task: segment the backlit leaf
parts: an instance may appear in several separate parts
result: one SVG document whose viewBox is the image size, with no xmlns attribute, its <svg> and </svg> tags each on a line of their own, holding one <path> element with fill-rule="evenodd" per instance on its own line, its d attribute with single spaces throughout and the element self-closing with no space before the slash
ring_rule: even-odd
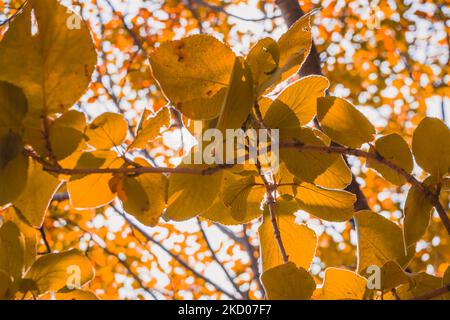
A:
<svg viewBox="0 0 450 320">
<path fill-rule="evenodd" d="M 399 134 L 391 134 L 390 135 L 384 136 L 375 141 L 375 148 L 371 148 L 371 151 L 379 154 L 380 156 L 409 173 L 413 170 L 413 161 L 411 152 L 407 143 Z M 404 177 L 394 170 L 370 158 L 367 161 L 367 166 L 376 170 L 386 179 L 392 183 L 398 185 L 402 185 L 407 181 Z"/>
<path fill-rule="evenodd" d="M 70 275 L 79 276 L 79 284 L 82 286 L 94 278 L 94 270 L 89 260 L 84 254 L 77 250 L 71 250 L 60 253 L 53 253 L 42 256 L 35 262 L 26 274 L 25 279 L 29 279 L 34 282 L 35 285 L 39 294 L 44 294 L 50 291 L 55 292 L 68 287 L 68 285 L 74 285 L 67 280 L 70 280 Z"/>
<path fill-rule="evenodd" d="M 320 299 L 325 300 L 359 300 L 363 299 L 365 293 L 367 280 L 354 272 L 348 270 L 336 268 L 326 268 L 324 278 L 324 283 L 321 292 Z"/>
<path fill-rule="evenodd" d="M 294 213 L 299 210 L 298 206 L 295 201 L 277 201 L 275 209 L 277 223 L 283 244 L 290 261 L 294 263 L 298 267 L 308 270 L 315 254 L 317 240 L 315 232 L 304 225 L 295 224 L 295 217 Z M 283 264 L 283 260 L 276 239 L 269 211 L 266 205 L 264 212 L 264 219 L 258 230 L 261 248 L 262 266 L 263 272 L 279 265 Z"/>
<path fill-rule="evenodd" d="M 176 108 L 188 117 L 197 120 L 214 118 L 218 116 L 228 89 L 232 72 L 236 57 L 229 47 L 210 35 L 194 35 L 180 40 L 164 42 L 153 53 L 150 57 L 152 72 L 166 96 Z"/>
<path fill-rule="evenodd" d="M 264 122 L 272 128 L 297 128 L 310 122 L 316 114 L 317 110 L 317 98 L 324 96 L 325 92 L 329 86 L 329 82 L 325 77 L 313 75 L 300 79 L 289 86 L 273 101 L 264 117 Z"/>
<path fill-rule="evenodd" d="M 412 149 L 417 163 L 426 171 L 432 175 L 437 177 L 441 177 L 449 171 L 450 163 L 450 129 L 440 120 L 436 118 L 430 118 L 428 117 L 423 119 L 414 132 L 412 144 Z"/>
<path fill-rule="evenodd" d="M 374 265 L 381 266 L 390 261 L 396 261 L 400 266 L 405 267 L 408 263 L 414 254 L 414 248 L 410 247 L 406 253 L 401 229 L 393 222 L 378 214 L 368 211 L 360 211 L 355 214 L 355 222 L 358 240 L 358 272 L 363 273 L 368 266 Z"/>
<path fill-rule="evenodd" d="M 72 176 L 70 180 L 67 184 L 67 188 L 72 205 L 76 208 L 83 209 L 94 208 L 102 206 L 112 201 L 116 196 L 110 191 L 109 182 L 112 177 L 112 174 L 89 174 L 87 175 L 80 175 Z M 95 151 L 97 152 L 85 153 L 81 156 L 76 165 L 76 168 L 81 169 L 110 168 L 120 168 L 123 164 L 123 160 L 117 157 L 116 153 L 112 151 Z"/>
<path fill-rule="evenodd" d="M 126 137 L 128 126 L 125 120 L 122 115 L 108 112 L 104 113 L 98 117 L 89 125 L 87 130 L 86 135 L 88 139 L 88 143 L 93 146 L 99 150 L 107 150 L 121 145 Z"/>
<path fill-rule="evenodd" d="M 331 97 L 318 98 L 317 107 L 318 107 L 317 112 L 318 119 L 324 132 L 335 141 L 348 147 L 358 148 L 364 143 L 370 142 L 373 138 L 375 131 L 373 126 L 366 117 L 349 102 L 341 98 Z"/>
<path fill-rule="evenodd" d="M 28 221 L 31 225 L 37 228 L 41 227 L 46 213 L 53 196 L 59 187 L 61 183 L 57 177 L 43 170 L 43 166 L 35 162 L 30 162 L 28 170 L 28 175 L 26 187 L 20 196 L 14 201 L 14 205 Z M 30 199 L 34 199 L 31 202 Z"/>
<path fill-rule="evenodd" d="M 82 22 L 80 28 L 69 29 L 67 22 L 70 16 L 75 14 L 56 0 L 30 0 L 12 22 L 4 38 L 0 44 L 0 81 L 7 81 L 23 89 L 28 100 L 29 108 L 33 110 L 32 114 L 44 114 L 60 112 L 64 112 L 76 102 L 86 90 L 96 63 L 97 57 L 89 31 L 86 25 Z"/>
<path fill-rule="evenodd" d="M 251 71 L 249 67 L 243 58 L 238 57 L 235 62 L 230 84 L 223 104 L 220 113 L 217 125 L 217 128 L 223 132 L 227 129 L 240 129 L 250 113 L 252 109 L 254 100 L 253 89 L 253 83 Z"/>
<path fill-rule="evenodd" d="M 0 134 L 0 206 L 10 203 L 18 198 L 25 188 L 27 182 L 28 162 L 28 158 L 23 153 L 23 146 L 20 137 L 11 132 Z"/>
<path fill-rule="evenodd" d="M 346 221 L 352 218 L 354 210 L 353 207 L 357 197 L 353 194 L 346 191 L 338 190 L 332 190 L 321 188 L 309 183 L 301 183 L 295 186 L 295 197 L 301 209 L 306 211 L 324 220 L 338 222 Z"/>
<path fill-rule="evenodd" d="M 288 262 L 290 263 L 283 264 L 268 270 L 263 273 L 261 277 L 262 282 L 266 291 L 267 296 L 269 300 L 309 300 L 316 286 L 315 282 L 310 274 L 303 268 L 297 268 L 293 262 Z"/>
<path fill-rule="evenodd" d="M 6 272 L 15 282 L 21 279 L 24 266 L 24 254 L 25 240 L 18 227 L 13 222 L 9 221 L 0 226 L 0 269 Z"/>
<path fill-rule="evenodd" d="M 80 146 L 83 140 L 86 126 L 86 119 L 84 113 L 74 110 L 70 110 L 57 119 L 53 124 L 50 130 L 50 141 L 53 153 L 58 161 L 66 158 L 75 152 Z"/>
</svg>

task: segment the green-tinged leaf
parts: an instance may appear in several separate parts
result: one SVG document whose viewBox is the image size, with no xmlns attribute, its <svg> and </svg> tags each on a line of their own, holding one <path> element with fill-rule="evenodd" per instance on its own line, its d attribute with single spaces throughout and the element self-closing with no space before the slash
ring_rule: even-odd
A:
<svg viewBox="0 0 450 320">
<path fill-rule="evenodd" d="M 30 0 L 12 22 L 0 45 L 0 81 L 7 81 L 23 89 L 27 97 L 32 116 L 53 113 L 60 113 L 65 111 L 73 105 L 87 89 L 97 58 L 93 43 L 88 28 L 84 22 L 77 28 L 69 29 L 68 24 L 69 18 L 75 14 L 56 0 Z"/>
<path fill-rule="evenodd" d="M 335 141 L 348 147 L 358 148 L 364 143 L 372 141 L 375 133 L 375 129 L 368 119 L 349 102 L 341 98 L 331 97 L 318 98 L 317 105 L 317 113 L 318 119 L 324 132 Z"/>
<path fill-rule="evenodd" d="M 272 103 L 264 117 L 264 122 L 272 128 L 297 128 L 310 122 L 316 114 L 317 110 L 317 98 L 324 96 L 326 91 L 329 86 L 329 82 L 325 77 L 314 75 L 300 79 L 286 88 Z"/>
<path fill-rule="evenodd" d="M 57 119 L 54 122 L 50 130 L 50 141 L 53 153 L 57 160 L 65 159 L 79 149 L 84 138 L 84 132 L 86 128 L 86 118 L 84 113 L 74 110 L 70 110 Z"/>
<path fill-rule="evenodd" d="M 270 269 L 264 272 L 261 277 L 262 282 L 266 291 L 267 296 L 269 300 L 306 300 L 310 299 L 316 287 L 315 281 L 309 273 L 303 268 L 297 268 L 293 261 Z"/>
<path fill-rule="evenodd" d="M 153 75 L 157 80 L 165 95 L 177 109 L 190 118 L 198 120 L 214 118 L 218 116 L 227 92 L 230 82 L 232 72 L 236 57 L 229 47 L 210 35 L 194 35 L 180 40 L 164 42 L 153 53 L 150 57 L 150 62 Z"/>
<path fill-rule="evenodd" d="M 367 280 L 354 272 L 348 270 L 336 268 L 328 268 L 325 270 L 324 283 L 321 292 L 320 299 L 325 300 L 363 300 L 366 289 Z"/>
<path fill-rule="evenodd" d="M 15 282 L 21 279 L 24 266 L 24 260 L 25 240 L 23 235 L 18 227 L 13 222 L 9 221 L 0 226 L 0 270 L 5 271 Z"/>
<path fill-rule="evenodd" d="M 417 163 L 427 172 L 436 177 L 441 177 L 449 171 L 450 163 L 450 130 L 440 119 L 427 117 L 423 119 L 414 132 L 412 143 L 412 149 Z"/>
<path fill-rule="evenodd" d="M 304 225 L 295 224 L 295 217 L 294 213 L 300 209 L 295 201 L 277 201 L 275 208 L 276 218 L 277 224 L 286 253 L 289 257 L 289 261 L 293 262 L 298 267 L 308 270 L 315 254 L 317 240 L 315 232 Z M 269 211 L 266 205 L 264 212 L 264 219 L 258 230 L 261 248 L 262 270 L 264 272 L 283 263 L 282 257 L 275 235 Z"/>
<path fill-rule="evenodd" d="M 115 196 L 111 191 L 109 186 L 109 182 L 112 178 L 112 174 L 88 174 L 86 175 L 77 175 L 71 177 L 67 184 L 67 188 L 70 198 L 72 206 L 79 209 L 84 209 L 100 207 L 114 200 Z M 123 160 L 117 156 L 116 152 L 110 151 L 94 151 L 96 152 L 85 153 L 80 157 L 75 167 L 76 169 L 115 168 L 120 168 L 123 164 Z"/>
<path fill-rule="evenodd" d="M 0 133 L 0 206 L 5 205 L 17 199 L 23 191 L 27 183 L 28 159 L 23 153 L 23 146 L 20 137 L 12 132 L 8 132 L 4 134 Z"/>
<path fill-rule="evenodd" d="M 22 122 L 27 112 L 28 108 L 28 104 L 25 96 L 23 92 L 20 88 L 13 85 L 7 82 L 0 81 L 0 130 L 4 130 L 5 128 L 12 129 L 14 132 L 19 133 L 22 126 Z"/>
<path fill-rule="evenodd" d="M 406 253 L 401 229 L 393 222 L 378 214 L 368 211 L 360 211 L 355 214 L 355 221 L 358 240 L 358 272 L 361 273 L 365 272 L 366 268 L 372 265 L 382 266 L 389 261 L 395 261 L 402 267 L 406 266 L 414 254 L 414 248 L 410 247 Z"/>
<path fill-rule="evenodd" d="M 346 191 L 338 190 L 332 190 L 321 188 L 309 183 L 301 183 L 295 186 L 295 197 L 301 209 L 306 211 L 324 220 L 338 222 L 346 221 L 352 218 L 354 210 L 353 207 L 357 197 L 353 194 Z"/>
<path fill-rule="evenodd" d="M 46 212 L 54 194 L 57 190 L 61 183 L 58 178 L 43 170 L 43 166 L 33 161 L 29 163 L 27 183 L 25 188 L 19 197 L 14 201 L 14 205 L 21 213 L 31 225 L 37 228 L 41 227 L 45 217 Z"/>
<path fill-rule="evenodd" d="M 126 121 L 122 115 L 108 112 L 101 115 L 94 120 L 88 127 L 86 134 L 88 139 L 88 143 L 93 146 L 99 150 L 107 150 L 121 145 L 126 137 L 128 126 Z"/>
<path fill-rule="evenodd" d="M 322 153 L 310 151 L 306 151 L 293 148 L 282 148 L 280 151 L 280 158 L 285 164 L 288 170 L 297 178 L 302 181 L 314 183 L 317 178 L 323 174 L 338 160 L 340 156 L 335 154 Z M 303 128 L 280 130 L 280 137 L 281 141 L 291 141 L 293 140 L 305 144 L 311 145 L 326 146 L 314 133 L 310 128 Z"/>
<path fill-rule="evenodd" d="M 371 147 L 371 152 L 376 153 L 383 158 L 409 173 L 412 171 L 414 165 L 411 152 L 409 147 L 405 140 L 399 135 L 394 133 L 380 138 L 375 142 L 375 148 Z M 396 185 L 403 185 L 406 181 L 405 177 L 389 167 L 369 158 L 367 161 L 367 167 L 374 169 L 382 175 L 387 180 Z"/>
<path fill-rule="evenodd" d="M 141 125 L 136 137 L 129 147 L 129 149 L 142 149 L 146 147 L 148 143 L 154 140 L 160 136 L 161 128 L 164 126 L 169 127 L 170 123 L 170 115 L 167 109 L 163 108 L 156 115 L 147 118 L 146 111 L 144 114 L 145 119 L 141 119 Z"/>
<path fill-rule="evenodd" d="M 229 183 L 225 182 L 226 186 L 221 190 L 220 197 L 226 207 L 230 208 L 233 219 L 240 221 L 247 220 L 248 215 L 252 217 L 258 214 L 261 214 L 260 205 L 263 198 L 266 192 L 264 185 L 260 184 L 256 185 L 255 177 L 251 175 L 234 181 Z"/>
<path fill-rule="evenodd" d="M 223 132 L 228 129 L 240 129 L 245 121 L 248 117 L 252 109 L 254 101 L 253 86 L 252 74 L 249 67 L 243 58 L 238 57 L 235 62 L 230 84 L 223 104 L 220 113 L 217 125 L 217 128 Z"/>
<path fill-rule="evenodd" d="M 78 284 L 82 286 L 94 278 L 94 270 L 88 258 L 83 253 L 78 250 L 71 250 L 65 252 L 48 254 L 41 257 L 35 262 L 26 274 L 25 279 L 29 279 L 34 283 L 39 295 L 49 292 L 56 292 L 62 289 L 69 288 Z"/>
</svg>

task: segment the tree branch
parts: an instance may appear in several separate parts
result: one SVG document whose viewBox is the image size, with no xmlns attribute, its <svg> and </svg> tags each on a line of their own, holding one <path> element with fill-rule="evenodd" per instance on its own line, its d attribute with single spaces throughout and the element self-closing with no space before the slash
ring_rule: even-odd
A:
<svg viewBox="0 0 450 320">
<path fill-rule="evenodd" d="M 448 284 L 442 287 L 426 293 L 422 295 L 415 297 L 409 300 L 429 300 L 435 298 L 439 296 L 447 293 L 450 292 L 450 284 Z"/>
</svg>

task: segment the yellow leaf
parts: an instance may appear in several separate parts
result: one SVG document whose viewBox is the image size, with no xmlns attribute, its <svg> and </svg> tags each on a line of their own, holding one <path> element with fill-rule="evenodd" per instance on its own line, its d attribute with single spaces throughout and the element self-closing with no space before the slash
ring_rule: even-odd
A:
<svg viewBox="0 0 450 320">
<path fill-rule="evenodd" d="M 269 300 L 309 300 L 316 287 L 315 282 L 310 274 L 303 268 L 297 268 L 295 264 L 291 262 L 277 266 L 264 272 L 261 277 L 262 282 L 266 291 L 267 296 Z"/>
<path fill-rule="evenodd" d="M 170 116 L 168 111 L 166 108 L 162 108 L 157 114 L 152 117 L 141 120 L 142 121 L 142 125 L 140 129 L 137 133 L 136 137 L 132 143 L 129 147 L 129 149 L 141 149 L 146 147 L 148 143 L 156 139 L 160 134 L 161 129 L 164 125 L 169 128 L 170 120 Z M 143 117 L 146 117 L 146 113 L 144 113 Z"/>
<path fill-rule="evenodd" d="M 409 189 L 405 204 L 404 211 L 403 232 L 405 241 L 405 245 L 407 248 L 420 240 L 425 233 L 429 225 L 433 206 L 421 191 L 413 186 Z M 427 185 L 430 180 L 427 179 L 423 182 Z"/>
<path fill-rule="evenodd" d="M 318 187 L 309 183 L 301 183 L 295 186 L 295 197 L 301 209 L 306 211 L 324 220 L 336 222 L 341 222 L 346 221 L 352 218 L 354 210 L 353 206 L 356 200 L 356 196 L 353 194 L 346 191 L 338 190 L 330 190 Z"/>
<path fill-rule="evenodd" d="M 252 110 L 254 101 L 252 73 L 249 67 L 243 58 L 237 57 L 235 61 L 230 84 L 223 104 L 220 113 L 217 125 L 217 128 L 223 132 L 227 129 L 240 129 Z"/>
<path fill-rule="evenodd" d="M 170 174 L 168 181 L 168 206 L 165 215 L 166 218 L 176 221 L 183 221 L 194 217 L 200 214 L 211 206 L 219 193 L 222 177 L 222 172 L 217 172 L 211 175 L 185 174 Z M 186 165 L 182 165 L 179 168 L 188 166 Z"/>
<path fill-rule="evenodd" d="M 136 217 L 142 224 L 149 226 L 156 226 L 164 210 L 167 187 L 167 178 L 161 174 L 144 174 L 134 178 L 125 178 L 123 184 L 125 199 L 122 199 L 124 208 L 126 212 Z"/>
<path fill-rule="evenodd" d="M 310 229 L 305 225 L 300 225 L 295 223 L 295 217 L 294 213 L 299 210 L 298 205 L 293 201 L 277 201 L 275 209 L 277 223 L 283 244 L 290 261 L 294 263 L 298 267 L 308 270 L 314 257 L 317 243 L 316 233 Z M 261 248 L 262 268 L 263 272 L 279 265 L 283 264 L 283 260 L 276 239 L 269 211 L 266 205 L 264 212 L 264 219 L 258 230 Z"/>
<path fill-rule="evenodd" d="M 450 285 L 450 265 L 446 270 L 442 279 L 442 286 Z M 450 300 L 450 291 L 449 293 L 445 294 L 445 298 L 446 300 Z"/>
<path fill-rule="evenodd" d="M 6 272 L 14 281 L 18 281 L 21 279 L 24 266 L 24 254 L 25 240 L 23 235 L 18 228 L 15 223 L 9 221 L 0 226 L 0 269 Z"/>
<path fill-rule="evenodd" d="M 318 106 L 317 113 L 318 119 L 324 132 L 335 141 L 348 147 L 358 148 L 364 143 L 370 142 L 373 138 L 375 131 L 373 126 L 362 113 L 357 110 L 352 104 L 341 98 L 329 97 L 318 98 L 317 105 Z"/>
<path fill-rule="evenodd" d="M 272 128 L 297 128 L 310 122 L 316 114 L 317 110 L 317 98 L 324 96 L 325 92 L 329 86 L 329 82 L 325 77 L 315 75 L 311 76 L 305 77 L 295 82 L 286 88 L 272 103 L 264 117 L 264 122 Z"/>
<path fill-rule="evenodd" d="M 99 299 L 94 293 L 84 290 L 77 289 L 72 291 L 64 292 L 59 292 L 55 294 L 55 300 L 81 300 L 79 301 L 88 300 L 99 300 Z"/>
<path fill-rule="evenodd" d="M 12 295 L 14 290 L 13 288 L 14 286 L 11 278 L 4 270 L 0 270 L 0 300 L 5 300 L 10 299 Z"/>
<path fill-rule="evenodd" d="M 328 268 L 325 270 L 324 283 L 321 292 L 320 299 L 325 300 L 363 300 L 366 288 L 367 280 L 354 272 L 348 270 L 336 268 Z"/>
<path fill-rule="evenodd" d="M 432 175 L 438 177 L 442 177 L 449 171 L 450 163 L 450 129 L 440 120 L 436 118 L 430 118 L 428 117 L 423 119 L 414 132 L 412 143 L 412 148 L 416 161 L 420 167 Z"/>
<path fill-rule="evenodd" d="M 31 225 L 37 228 L 41 227 L 45 217 L 46 212 L 54 194 L 58 189 L 61 183 L 58 178 L 43 170 L 43 166 L 33 161 L 29 163 L 27 183 L 25 189 L 18 198 L 14 201 L 14 205 L 21 213 Z M 31 202 L 30 199 L 34 199 Z"/>
<path fill-rule="evenodd" d="M 106 112 L 95 119 L 89 126 L 86 132 L 86 136 L 88 137 L 88 143 L 93 146 L 99 150 L 107 150 L 121 145 L 126 137 L 128 126 L 126 121 L 122 115 L 108 112 Z"/>
<path fill-rule="evenodd" d="M 39 295 L 49 292 L 56 292 L 62 289 L 66 289 L 78 284 L 82 286 L 94 278 L 94 270 L 88 258 L 83 253 L 78 250 L 71 250 L 65 252 L 48 254 L 41 257 L 34 263 L 26 274 L 25 279 L 29 279 L 34 283 Z M 79 280 L 79 283 L 77 284 L 75 280 Z M 73 282 L 71 281 L 71 277 L 73 277 Z"/>
<path fill-rule="evenodd" d="M 277 70 L 279 66 L 280 55 L 280 51 L 279 46 L 277 42 L 271 38 L 267 37 L 260 40 L 252 47 L 246 58 L 246 60 L 252 72 L 253 76 L 254 86 L 258 91 L 260 90 L 259 85 L 267 81 Z"/>
<path fill-rule="evenodd" d="M 152 72 L 166 96 L 176 108 L 189 118 L 198 120 L 214 118 L 218 116 L 229 86 L 232 72 L 236 57 L 229 47 L 210 35 L 194 35 L 180 40 L 164 42 L 153 53 L 150 57 Z"/>
<path fill-rule="evenodd" d="M 405 267 L 414 255 L 414 248 L 410 247 L 406 253 L 401 229 L 393 222 L 378 214 L 368 211 L 360 211 L 355 214 L 355 222 L 358 241 L 358 272 L 363 273 L 368 266 L 374 265 L 381 266 L 391 260 L 397 262 L 400 266 Z"/>
<path fill-rule="evenodd" d="M 23 191 L 27 182 L 28 158 L 23 153 L 23 146 L 20 137 L 10 131 L 4 134 L 0 133 L 0 206 L 5 205 L 17 199 Z"/>
<path fill-rule="evenodd" d="M 109 182 L 112 178 L 112 174 L 89 174 L 87 175 L 82 175 L 72 176 L 67 184 L 67 188 L 70 198 L 72 206 L 79 209 L 86 209 L 100 207 L 114 200 L 115 196 L 111 191 L 109 186 Z M 117 157 L 117 154 L 113 151 L 97 151 L 95 152 L 85 153 L 81 156 L 76 165 L 76 169 L 115 168 L 120 168 L 123 164 L 123 160 Z"/>
<path fill-rule="evenodd" d="M 314 183 L 316 179 L 327 171 L 337 160 L 341 156 L 334 154 L 327 154 L 315 152 L 299 150 L 294 148 L 282 148 L 280 151 L 280 158 L 285 164 L 288 170 L 296 177 L 300 180 L 305 182 Z M 326 146 L 314 133 L 310 128 L 305 127 L 303 128 L 280 130 L 280 139 L 283 141 L 289 141 L 294 140 L 306 144 L 311 145 Z"/>
<path fill-rule="evenodd" d="M 93 43 L 88 29 L 85 23 L 81 23 L 79 28 L 68 29 L 68 22 L 70 17 L 75 14 L 56 0 L 30 0 L 12 22 L 3 40 L 0 44 L 0 81 L 7 81 L 23 89 L 28 100 L 29 108 L 34 109 L 32 117 L 38 114 L 60 113 L 65 111 L 73 105 L 87 89 L 97 58 Z"/>
<path fill-rule="evenodd" d="M 252 187 L 253 185 L 250 180 L 250 185 L 244 183 L 246 180 L 238 174 L 234 174 L 230 171 L 226 170 L 222 172 L 222 179 L 220 192 L 221 196 L 217 197 L 213 204 L 201 214 L 202 217 L 224 225 L 239 225 L 247 223 L 261 216 L 262 215 L 261 206 L 261 202 L 265 194 L 265 189 L 260 187 L 256 188 Z M 246 208 L 245 212 L 240 211 L 236 211 L 236 204 L 233 209 L 233 201 L 236 199 L 232 197 L 230 206 L 225 205 L 223 200 L 224 198 L 224 191 L 227 189 L 233 189 L 233 185 L 238 186 L 239 189 L 248 185 L 251 189 L 247 196 L 247 193 L 245 195 L 239 194 L 246 203 Z M 232 215 L 235 214 L 236 218 Z"/>
<path fill-rule="evenodd" d="M 442 287 L 442 279 L 428 274 L 423 272 L 415 274 L 411 274 L 410 276 L 412 284 L 410 283 L 402 285 L 395 290 L 397 294 L 401 300 L 408 300 L 425 294 Z M 445 300 L 446 295 L 441 295 L 431 300 Z M 395 299 L 394 297 L 391 298 Z"/>
<path fill-rule="evenodd" d="M 29 268 L 36 259 L 37 249 L 37 230 L 31 226 L 29 224 L 23 216 L 13 206 L 7 210 L 3 212 L 3 219 L 6 221 L 10 221 L 17 226 L 24 237 L 24 264 L 25 270 Z"/>
<path fill-rule="evenodd" d="M 409 283 L 411 282 L 409 277 L 397 263 L 393 261 L 388 261 L 382 266 L 381 271 L 381 290 L 385 291 L 385 292 L 397 287 L 400 285 Z"/>
<path fill-rule="evenodd" d="M 22 126 L 22 122 L 27 112 L 28 108 L 28 104 L 25 95 L 21 89 L 7 82 L 1 81 L 0 82 L 0 130 L 3 130 L 5 128 L 12 129 L 14 132 L 19 134 Z"/>
<path fill-rule="evenodd" d="M 225 186 L 220 193 L 220 197 L 226 207 L 230 208 L 233 219 L 240 221 L 248 220 L 246 218 L 250 216 L 252 217 L 262 213 L 260 207 L 261 202 L 263 199 L 267 189 L 262 185 L 257 185 L 254 176 L 250 175 L 250 176 L 231 181 L 224 182 Z"/>
<path fill-rule="evenodd" d="M 403 169 L 409 174 L 412 170 L 414 165 L 411 152 L 407 143 L 400 135 L 394 133 L 380 138 L 375 143 L 375 148 L 371 148 L 371 152 L 375 152 L 385 159 Z M 383 177 L 392 183 L 398 185 L 402 185 L 407 182 L 404 177 L 392 169 L 370 158 L 367 161 L 367 167 L 374 169 L 380 173 Z"/>
<path fill-rule="evenodd" d="M 74 110 L 70 110 L 57 119 L 56 120 L 51 127 L 49 135 L 53 153 L 57 160 L 63 160 L 79 149 L 84 137 L 84 133 L 86 126 L 86 119 L 84 113 Z"/>
<path fill-rule="evenodd" d="M 325 188 L 336 189 L 344 189 L 351 183 L 352 179 L 352 173 L 349 167 L 343 157 L 339 156 L 331 166 L 322 174 L 315 179 L 314 184 Z M 321 140 L 329 147 L 333 141 L 321 131 L 313 128 L 313 131 L 317 137 Z"/>
</svg>

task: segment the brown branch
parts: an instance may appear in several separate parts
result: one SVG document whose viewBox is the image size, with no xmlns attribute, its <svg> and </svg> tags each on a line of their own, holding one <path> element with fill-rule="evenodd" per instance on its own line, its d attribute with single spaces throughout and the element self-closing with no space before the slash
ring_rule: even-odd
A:
<svg viewBox="0 0 450 320">
<path fill-rule="evenodd" d="M 43 226 L 39 228 L 39 229 L 41 236 L 42 239 L 46 248 L 46 254 L 48 254 L 52 252 L 51 248 L 47 239 L 46 234 L 44 227 L 45 226 Z"/>
<path fill-rule="evenodd" d="M 266 189 L 267 205 L 269 210 L 270 216 L 275 238 L 279 249 L 282 256 L 283 262 L 286 263 L 289 261 L 281 236 L 280 230 L 278 225 L 276 213 L 276 202 L 275 198 L 273 194 L 276 187 L 275 185 L 270 183 L 261 170 L 261 166 L 258 160 L 257 165 L 259 171 L 261 179 L 262 179 Z"/>
<path fill-rule="evenodd" d="M 437 297 L 450 292 L 450 284 L 448 284 L 442 287 L 426 293 L 419 296 L 415 297 L 409 300 L 429 300 Z"/>
<path fill-rule="evenodd" d="M 360 157 L 374 160 L 386 166 L 395 171 L 402 176 L 412 185 L 424 194 L 430 203 L 434 206 L 440 217 L 449 235 L 450 235 L 450 220 L 444 208 L 439 200 L 439 194 L 432 191 L 425 184 L 403 169 L 376 153 L 372 153 L 357 149 L 339 146 L 311 145 L 304 144 L 298 141 L 280 141 L 280 148 L 293 148 L 302 151 L 337 154 Z M 220 165 L 208 168 L 189 168 L 185 167 L 179 168 L 147 167 L 100 168 L 84 169 L 66 169 L 57 167 L 53 167 L 33 152 L 25 149 L 24 153 L 44 165 L 44 170 L 58 174 L 71 175 L 102 174 L 127 174 L 162 173 L 185 174 L 211 175 L 221 170 L 233 167 L 233 165 Z M 263 175 L 264 183 L 268 189 L 268 200 L 274 200 L 272 194 L 273 189 L 271 185 Z M 269 210 L 271 206 L 269 201 Z"/>
<path fill-rule="evenodd" d="M 289 142 L 280 142 L 280 147 L 289 148 L 294 148 L 299 150 L 317 152 L 338 154 L 347 155 L 371 159 L 390 168 L 402 176 L 412 185 L 424 194 L 428 201 L 435 207 L 449 235 L 450 235 L 450 220 L 444 208 L 439 200 L 439 194 L 435 194 L 422 182 L 421 182 L 411 174 L 407 172 L 403 169 L 376 153 L 372 153 L 357 149 L 337 146 L 306 145 L 297 141 L 293 141 Z"/>
</svg>

